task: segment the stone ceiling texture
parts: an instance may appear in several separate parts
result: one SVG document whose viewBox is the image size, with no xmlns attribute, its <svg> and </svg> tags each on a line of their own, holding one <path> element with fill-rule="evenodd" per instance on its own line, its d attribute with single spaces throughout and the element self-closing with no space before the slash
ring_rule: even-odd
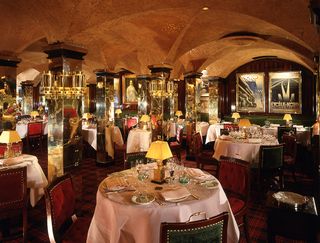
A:
<svg viewBox="0 0 320 243">
<path fill-rule="evenodd" d="M 225 77 L 236 68 L 250 61 L 257 56 L 275 56 L 299 63 L 313 71 L 313 56 L 320 51 L 320 36 L 315 27 L 310 22 L 309 0 L 206 0 L 47 0 L 0 0 L 1 31 L 0 51 L 15 53 L 22 60 L 18 68 L 18 74 L 32 68 L 41 72 L 47 69 L 47 59 L 42 50 L 47 44 L 59 41 L 76 44 L 86 48 L 89 52 L 85 57 L 83 68 L 88 75 L 89 80 L 95 80 L 93 70 L 103 68 L 113 71 L 117 71 L 123 68 L 139 74 L 149 73 L 147 66 L 151 64 L 166 63 L 173 65 L 172 77 L 179 78 L 186 71 L 200 71 L 206 68 L 209 76 L 218 76 Z M 208 7 L 207 11 L 202 10 L 204 6 Z"/>
</svg>

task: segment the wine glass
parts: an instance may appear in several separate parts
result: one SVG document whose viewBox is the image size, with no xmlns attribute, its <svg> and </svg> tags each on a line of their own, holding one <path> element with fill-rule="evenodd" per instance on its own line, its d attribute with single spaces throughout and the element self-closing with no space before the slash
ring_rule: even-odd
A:
<svg viewBox="0 0 320 243">
<path fill-rule="evenodd" d="M 169 172 L 170 178 L 170 179 L 169 183 L 171 184 L 173 183 L 175 178 L 174 177 L 174 173 L 177 165 L 174 159 L 173 158 L 168 161 L 166 166 Z"/>
</svg>

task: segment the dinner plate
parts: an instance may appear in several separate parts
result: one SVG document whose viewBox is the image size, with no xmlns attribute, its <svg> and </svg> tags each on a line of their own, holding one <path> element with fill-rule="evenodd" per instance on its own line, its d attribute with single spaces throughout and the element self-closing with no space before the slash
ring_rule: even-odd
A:
<svg viewBox="0 0 320 243">
<path fill-rule="evenodd" d="M 173 203 L 184 201 L 190 196 L 187 196 L 185 197 L 180 198 L 176 199 L 166 200 L 164 201 L 171 202 L 175 202 Z"/>
<path fill-rule="evenodd" d="M 200 184 L 202 185 L 208 189 L 213 189 L 218 188 L 219 184 L 216 180 L 208 180 L 210 181 L 205 181 Z"/>
<path fill-rule="evenodd" d="M 155 199 L 154 195 L 150 194 L 142 194 L 138 195 L 133 195 L 131 199 L 133 203 L 141 205 L 147 205 L 153 202 Z"/>
</svg>

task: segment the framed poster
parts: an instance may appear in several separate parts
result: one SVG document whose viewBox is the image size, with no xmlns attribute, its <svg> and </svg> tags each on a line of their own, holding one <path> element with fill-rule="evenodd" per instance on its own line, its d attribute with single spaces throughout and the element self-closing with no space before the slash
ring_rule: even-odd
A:
<svg viewBox="0 0 320 243">
<path fill-rule="evenodd" d="M 288 72 L 269 72 L 269 109 L 270 113 L 287 113 L 302 114 L 302 101 L 301 97 L 302 92 L 301 87 L 302 80 L 300 71 L 292 71 Z"/>
<path fill-rule="evenodd" d="M 265 99 L 264 76 L 264 72 L 260 73 L 243 73 L 237 74 L 236 93 L 236 103 L 237 111 L 242 112 L 265 112 Z"/>
<path fill-rule="evenodd" d="M 122 94 L 123 104 L 137 104 L 138 102 L 138 83 L 137 79 L 135 75 L 127 75 L 122 77 Z"/>
</svg>

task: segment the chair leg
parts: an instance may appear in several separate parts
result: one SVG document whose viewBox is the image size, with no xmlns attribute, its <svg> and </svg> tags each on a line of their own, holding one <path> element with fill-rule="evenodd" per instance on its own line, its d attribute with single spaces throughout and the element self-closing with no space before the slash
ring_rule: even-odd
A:
<svg viewBox="0 0 320 243">
<path fill-rule="evenodd" d="M 248 226 L 248 220 L 246 215 L 245 214 L 243 218 L 244 226 L 244 230 L 246 241 L 248 243 L 252 242 L 250 240 L 250 238 Z"/>
</svg>

